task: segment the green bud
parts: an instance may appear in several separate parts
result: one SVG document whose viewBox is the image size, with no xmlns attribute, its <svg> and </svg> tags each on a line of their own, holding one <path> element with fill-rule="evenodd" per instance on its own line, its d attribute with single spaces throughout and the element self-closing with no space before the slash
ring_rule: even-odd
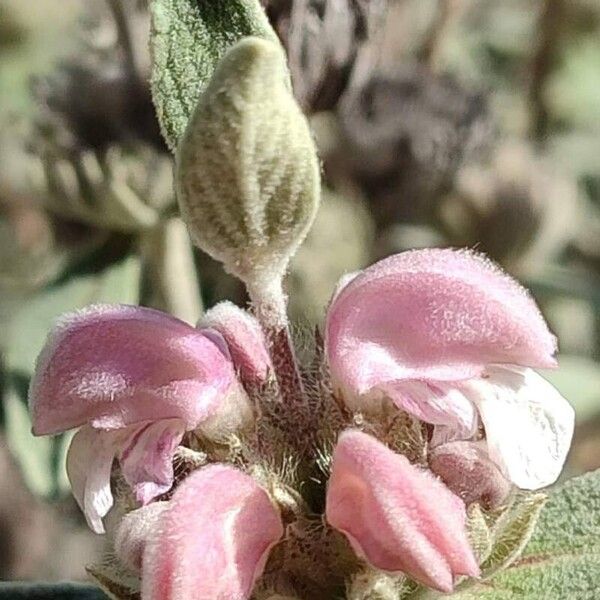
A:
<svg viewBox="0 0 600 600">
<path fill-rule="evenodd" d="M 307 121 L 292 96 L 284 54 L 280 45 L 258 38 L 246 38 L 233 47 L 222 60 L 206 90 L 201 97 L 177 152 L 176 181 L 178 198 L 183 216 L 197 245 L 251 287 L 282 277 L 292 256 L 305 237 L 315 217 L 320 197 L 319 165 L 314 144 Z"/>
</svg>

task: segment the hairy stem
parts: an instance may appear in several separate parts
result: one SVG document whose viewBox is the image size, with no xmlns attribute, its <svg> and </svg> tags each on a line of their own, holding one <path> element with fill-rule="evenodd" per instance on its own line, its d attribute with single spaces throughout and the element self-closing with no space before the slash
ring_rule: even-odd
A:
<svg viewBox="0 0 600 600">
<path fill-rule="evenodd" d="M 304 387 L 289 329 L 289 324 L 287 314 L 287 300 L 283 290 L 281 278 L 265 278 L 248 287 L 248 292 L 253 305 L 255 314 L 261 325 L 269 343 L 270 352 L 275 373 L 283 399 L 288 405 L 305 405 Z"/>
</svg>

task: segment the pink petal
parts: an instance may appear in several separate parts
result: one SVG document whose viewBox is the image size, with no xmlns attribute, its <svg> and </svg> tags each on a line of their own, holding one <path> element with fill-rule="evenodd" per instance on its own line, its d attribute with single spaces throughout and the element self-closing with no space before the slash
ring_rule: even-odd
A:
<svg viewBox="0 0 600 600">
<path fill-rule="evenodd" d="M 350 430 L 341 434 L 334 452 L 326 503 L 326 518 L 331 525 L 345 534 L 357 553 L 375 567 L 390 572 L 404 572 L 416 580 L 440 591 L 449 592 L 453 590 L 453 576 L 460 574 L 478 577 L 479 568 L 468 542 L 465 526 L 466 515 L 464 503 L 431 474 L 414 466 L 403 456 L 393 452 L 374 438 L 359 431 Z"/>
<path fill-rule="evenodd" d="M 243 381 L 256 384 L 264 381 L 272 367 L 271 359 L 269 355 L 264 334 L 258 322 L 251 314 L 228 301 L 223 301 L 205 313 L 198 326 L 216 331 L 223 337 L 234 364 L 239 371 Z M 210 335 L 209 331 L 204 330 L 206 335 Z"/>
<path fill-rule="evenodd" d="M 145 425 L 133 433 L 124 445 L 123 450 L 119 458 L 124 478 L 132 488 L 136 500 L 142 504 L 146 504 L 158 496 L 166 492 L 172 487 L 174 475 L 172 462 L 174 453 L 180 442 L 185 431 L 183 421 L 176 419 L 171 419 Z"/>
<path fill-rule="evenodd" d="M 536 367 L 554 367 L 556 343 L 534 301 L 519 284 L 482 256 L 470 252 L 447 249 L 428 249 L 407 252 L 390 257 L 372 266 L 350 281 L 334 298 L 328 311 L 326 327 L 326 345 L 333 378 L 341 388 L 352 394 L 364 394 L 384 383 L 411 379 L 422 380 L 455 381 L 479 375 L 486 364 L 507 363 Z"/>
<path fill-rule="evenodd" d="M 110 486 L 110 479 L 113 461 L 123 438 L 122 432 L 108 432 L 96 430 L 89 426 L 84 426 L 76 433 L 71 442 L 67 456 L 67 462 L 66 467 L 73 494 L 84 514 L 91 529 L 96 533 L 105 533 L 102 519 L 109 511 L 113 504 L 113 498 Z"/>
<path fill-rule="evenodd" d="M 142 567 L 142 560 L 147 541 L 157 528 L 162 515 L 168 506 L 168 502 L 155 502 L 126 514 L 121 521 L 116 532 L 114 542 L 115 553 L 121 562 L 134 572 L 139 572 Z"/>
<path fill-rule="evenodd" d="M 179 600 L 188 598 L 198 600 L 244 600 L 250 597 L 255 581 L 262 573 L 271 548 L 283 536 L 283 528 L 279 514 L 266 492 L 249 476 L 231 467 L 223 465 L 211 465 L 193 472 L 177 490 L 161 519 L 158 529 L 149 541 L 143 561 L 142 600 Z"/>
<path fill-rule="evenodd" d="M 192 429 L 214 412 L 221 397 L 235 381 L 235 374 L 231 363 L 208 337 L 181 321 L 151 309 L 120 305 L 94 306 L 62 318 L 51 333 L 39 358 L 30 390 L 30 402 L 34 434 L 39 435 L 56 433 L 89 423 L 99 428 L 114 429 L 141 422 L 175 418 L 183 420 L 187 429 Z"/>
</svg>

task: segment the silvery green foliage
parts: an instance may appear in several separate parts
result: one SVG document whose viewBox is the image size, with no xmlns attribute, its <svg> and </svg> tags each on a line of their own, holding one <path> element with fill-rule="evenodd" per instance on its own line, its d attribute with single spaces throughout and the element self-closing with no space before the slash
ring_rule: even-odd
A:
<svg viewBox="0 0 600 600">
<path fill-rule="evenodd" d="M 530 540 L 520 556 L 515 556 L 511 564 L 496 574 L 488 581 L 452 595 L 452 600 L 537 600 L 541 598 L 552 600 L 574 599 L 579 600 L 593 600 L 597 597 L 600 574 L 600 470 L 571 480 L 551 493 L 545 506 L 542 510 Z M 505 531 L 514 527 L 506 525 Z M 529 500 L 529 507 L 536 505 Z"/>
<path fill-rule="evenodd" d="M 177 152 L 176 187 L 182 213 L 198 246 L 223 264 L 227 270 L 252 286 L 260 280 L 281 278 L 289 259 L 303 240 L 315 216 L 320 196 L 320 174 L 314 143 L 306 120 L 291 94 L 284 53 L 279 45 L 257 38 L 247 38 L 231 49 L 219 65 L 209 85 L 201 97 Z"/>
<path fill-rule="evenodd" d="M 174 151 L 183 134 L 201 92 L 207 85 L 219 61 L 230 47 L 245 36 L 259 36 L 277 43 L 277 39 L 258 0 L 153 0 L 150 5 L 152 20 L 151 48 L 153 61 L 153 68 L 151 81 L 153 98 L 163 134 L 170 148 Z"/>
</svg>

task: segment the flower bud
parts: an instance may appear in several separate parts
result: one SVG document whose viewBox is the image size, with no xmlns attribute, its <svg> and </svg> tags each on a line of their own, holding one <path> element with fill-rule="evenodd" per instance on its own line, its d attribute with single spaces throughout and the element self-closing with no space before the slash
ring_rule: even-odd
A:
<svg viewBox="0 0 600 600">
<path fill-rule="evenodd" d="M 166 502 L 155 502 L 130 512 L 123 517 L 116 532 L 114 542 L 115 553 L 123 564 L 135 572 L 140 572 L 142 565 L 142 560 L 147 538 L 157 526 L 161 516 L 169 504 Z"/>
<path fill-rule="evenodd" d="M 198 325 L 206 336 L 212 331 L 217 331 L 226 343 L 226 350 L 229 354 L 244 383 L 255 384 L 264 383 L 272 367 L 271 359 L 268 352 L 267 342 L 259 324 L 254 316 L 230 302 L 224 300 L 205 313 Z"/>
<path fill-rule="evenodd" d="M 246 38 L 233 47 L 225 56 L 200 100 L 177 152 L 176 182 L 178 199 L 184 218 L 197 245 L 214 258 L 222 262 L 227 270 L 252 286 L 282 276 L 290 258 L 304 238 L 315 216 L 320 194 L 319 166 L 313 140 L 306 120 L 292 97 L 284 53 L 277 44 L 257 38 Z"/>
<path fill-rule="evenodd" d="M 478 502 L 486 508 L 499 508 L 511 492 L 512 485 L 500 472 L 496 465 L 491 461 L 484 446 L 475 442 L 461 441 L 456 441 L 444 444 L 431 450 L 429 457 L 429 463 L 431 468 L 453 492 L 463 499 L 466 505 Z"/>
<path fill-rule="evenodd" d="M 417 581 L 440 591 L 452 592 L 456 575 L 479 576 L 479 568 L 467 539 L 465 507 L 461 500 L 428 472 L 413 465 L 402 455 L 395 453 L 371 436 L 356 430 L 347 430 L 339 436 L 334 452 L 326 501 L 326 519 L 332 527 L 344 533 L 357 555 L 377 569 L 392 573 L 403 572 Z"/>
<path fill-rule="evenodd" d="M 285 533 L 279 513 L 266 491 L 249 476 L 227 465 L 213 464 L 196 471 L 186 479 L 176 491 L 167 508 L 161 517 L 159 525 L 149 538 L 143 555 L 142 597 L 146 600 L 221 599 L 234 600 L 249 600 L 255 582 L 262 574 L 271 549 Z"/>
</svg>

